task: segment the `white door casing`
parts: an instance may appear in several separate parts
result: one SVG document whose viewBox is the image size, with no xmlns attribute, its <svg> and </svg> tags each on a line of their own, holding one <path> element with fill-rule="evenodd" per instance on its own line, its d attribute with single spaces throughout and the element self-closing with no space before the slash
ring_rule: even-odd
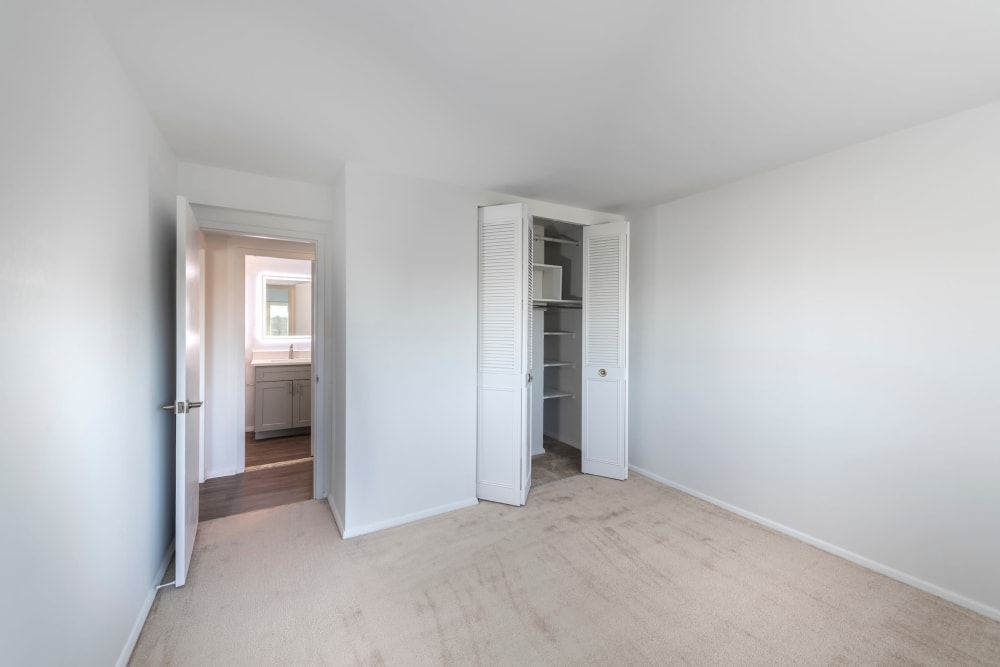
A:
<svg viewBox="0 0 1000 667">
<path fill-rule="evenodd" d="M 176 332 L 176 397 L 175 401 L 176 445 L 175 585 L 179 587 L 185 585 L 197 530 L 199 511 L 199 485 L 200 435 L 203 431 L 201 403 L 201 372 L 203 367 L 201 334 L 202 296 L 201 234 L 197 220 L 186 198 L 177 196 Z"/>
<path fill-rule="evenodd" d="M 525 455 L 530 467 L 528 367 L 528 325 L 525 319 L 531 308 L 527 276 L 530 271 L 527 261 L 531 241 L 530 220 L 522 204 L 512 204 L 479 208 L 478 296 L 477 467 L 477 498 L 512 505 L 523 505 L 527 492 Z"/>
<path fill-rule="evenodd" d="M 582 469 L 584 473 L 625 480 L 628 472 L 628 344 L 628 269 L 629 229 L 628 222 L 617 222 L 583 227 L 583 298 L 582 457 Z"/>
</svg>

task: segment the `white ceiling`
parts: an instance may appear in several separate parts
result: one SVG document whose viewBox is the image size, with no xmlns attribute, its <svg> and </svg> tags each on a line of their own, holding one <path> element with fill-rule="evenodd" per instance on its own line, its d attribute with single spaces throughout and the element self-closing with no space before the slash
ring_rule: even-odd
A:
<svg viewBox="0 0 1000 667">
<path fill-rule="evenodd" d="M 330 182 L 346 160 L 449 182 L 604 210 L 666 201 L 719 183 L 1000 99 L 1000 0 L 456 0 L 91 0 L 98 20 L 179 159 L 312 182 Z"/>
</svg>

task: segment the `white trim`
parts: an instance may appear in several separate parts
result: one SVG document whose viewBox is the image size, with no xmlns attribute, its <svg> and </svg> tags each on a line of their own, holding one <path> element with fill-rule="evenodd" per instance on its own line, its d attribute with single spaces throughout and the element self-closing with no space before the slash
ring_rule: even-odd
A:
<svg viewBox="0 0 1000 667">
<path fill-rule="evenodd" d="M 175 552 L 175 543 L 171 541 L 155 577 L 153 585 L 140 609 L 129 635 L 116 663 L 116 667 L 126 667 L 131 657 L 159 589 L 158 587 L 163 578 Z"/>
<path fill-rule="evenodd" d="M 475 497 L 465 500 L 428 509 L 360 527 L 342 531 L 343 538 L 347 539 L 410 523 L 419 520 L 456 510 L 478 505 L 479 501 Z"/>
<path fill-rule="evenodd" d="M 991 619 L 1000 621 L 1000 610 L 885 565 L 776 522 L 674 482 L 634 465 L 629 465 L 630 470 L 651 480 L 700 499 L 771 529 L 878 573 L 973 611 Z"/>
<path fill-rule="evenodd" d="M 344 523 L 339 511 L 336 506 L 332 495 L 328 495 L 327 500 L 339 531 L 343 540 L 345 531 L 344 527 Z"/>
</svg>

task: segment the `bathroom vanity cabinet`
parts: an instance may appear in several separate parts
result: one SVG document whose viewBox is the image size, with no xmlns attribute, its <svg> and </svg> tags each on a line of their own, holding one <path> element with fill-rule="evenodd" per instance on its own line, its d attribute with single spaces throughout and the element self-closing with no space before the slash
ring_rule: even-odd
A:
<svg viewBox="0 0 1000 667">
<path fill-rule="evenodd" d="M 284 364 L 280 366 L 256 366 L 255 371 L 255 440 L 286 435 L 311 426 L 311 365 L 306 364 L 298 365 Z"/>
</svg>

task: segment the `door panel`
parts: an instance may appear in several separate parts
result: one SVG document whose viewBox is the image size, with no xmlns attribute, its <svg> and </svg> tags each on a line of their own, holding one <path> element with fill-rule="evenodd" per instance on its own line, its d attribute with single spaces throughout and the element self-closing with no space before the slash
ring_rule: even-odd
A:
<svg viewBox="0 0 1000 667">
<path fill-rule="evenodd" d="M 477 461 L 479 498 L 512 504 L 519 505 L 520 489 L 519 470 L 520 460 L 517 449 L 511 444 L 516 442 L 520 419 L 518 407 L 519 386 L 487 386 L 479 387 L 479 402 L 478 457 Z"/>
<path fill-rule="evenodd" d="M 588 461 L 617 467 L 622 464 L 620 443 L 621 421 L 617 408 L 621 402 L 622 382 L 588 378 L 586 382 L 584 412 L 588 433 Z"/>
<path fill-rule="evenodd" d="M 184 197 L 177 197 L 176 297 L 176 445 L 175 570 L 175 586 L 182 586 L 186 581 L 198 525 L 199 505 L 199 485 L 200 435 L 203 431 L 201 403 L 201 371 L 203 367 L 201 332 L 202 297 L 201 256 L 201 232 L 193 211 Z"/>
<path fill-rule="evenodd" d="M 583 307 L 582 472 L 623 480 L 627 478 L 627 393 L 628 287 L 628 222 L 586 226 L 583 231 Z"/>
<path fill-rule="evenodd" d="M 530 445 L 528 441 L 527 343 L 525 313 L 530 311 L 526 280 L 526 218 L 523 204 L 479 208 L 478 353 L 477 498 L 514 505 L 523 504 L 525 492 L 523 454 Z"/>
</svg>

